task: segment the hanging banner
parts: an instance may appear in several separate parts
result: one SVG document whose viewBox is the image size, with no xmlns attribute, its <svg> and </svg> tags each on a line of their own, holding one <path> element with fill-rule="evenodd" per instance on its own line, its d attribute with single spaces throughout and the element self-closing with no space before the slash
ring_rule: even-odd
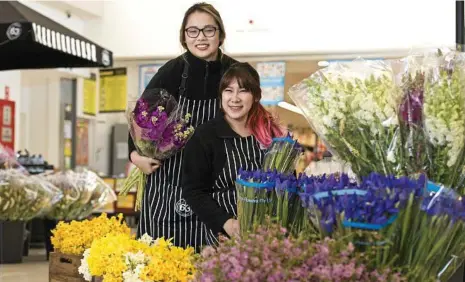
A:
<svg viewBox="0 0 465 282">
<path fill-rule="evenodd" d="M 153 77 L 158 71 L 161 66 L 163 66 L 163 64 L 149 64 L 145 65 L 140 65 L 139 68 L 139 91 L 138 96 L 140 96 L 143 92 Z"/>
<path fill-rule="evenodd" d="M 262 91 L 262 98 L 260 102 L 264 105 L 275 105 L 284 100 L 285 71 L 285 62 L 261 62 L 257 64 L 257 71 L 260 76 L 260 83 Z"/>
<path fill-rule="evenodd" d="M 89 120 L 85 119 L 78 119 L 77 122 L 76 127 L 77 125 L 76 132 L 76 165 L 79 166 L 88 166 L 89 164 Z"/>
<path fill-rule="evenodd" d="M 97 95 L 96 78 L 96 74 L 92 73 L 90 78 L 88 79 L 84 79 L 83 94 L 83 113 L 89 115 L 95 116 L 97 112 Z"/>
<path fill-rule="evenodd" d="M 114 68 L 112 69 L 104 69 L 100 70 L 100 82 L 99 105 L 99 113 L 106 113 L 125 112 L 127 104 L 127 68 Z"/>
</svg>

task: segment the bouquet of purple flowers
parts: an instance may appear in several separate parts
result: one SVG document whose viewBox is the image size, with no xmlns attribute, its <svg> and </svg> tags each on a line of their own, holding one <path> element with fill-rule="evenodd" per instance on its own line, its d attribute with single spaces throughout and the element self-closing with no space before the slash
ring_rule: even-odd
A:
<svg viewBox="0 0 465 282">
<path fill-rule="evenodd" d="M 136 146 L 136 151 L 141 155 L 159 160 L 164 160 L 170 157 L 183 148 L 194 129 L 189 123 L 190 114 L 182 115 L 182 108 L 179 107 L 175 99 L 165 89 L 152 89 L 144 92 L 141 98 L 138 99 L 133 109 L 128 113 L 129 130 Z"/>
<path fill-rule="evenodd" d="M 129 105 L 127 116 L 130 134 L 134 142 L 136 150 L 140 155 L 162 161 L 169 158 L 181 150 L 185 145 L 194 132 L 194 128 L 189 124 L 190 114 L 183 115 L 182 110 L 173 96 L 163 89 L 157 88 L 145 90 L 141 97 L 135 103 L 135 105 Z M 134 169 L 128 177 L 121 192 L 123 196 L 136 185 L 137 193 L 136 209 L 140 208 L 140 202 L 145 184 L 145 176 L 143 172 L 138 169 Z"/>
</svg>

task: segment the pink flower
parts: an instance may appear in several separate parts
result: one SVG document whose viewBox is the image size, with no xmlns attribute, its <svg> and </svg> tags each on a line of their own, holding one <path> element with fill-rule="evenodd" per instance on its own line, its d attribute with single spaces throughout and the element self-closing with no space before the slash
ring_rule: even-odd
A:
<svg viewBox="0 0 465 282">
<path fill-rule="evenodd" d="M 251 260 L 251 265 L 254 267 L 258 267 L 260 264 L 260 259 L 256 257 L 252 257 Z"/>
<path fill-rule="evenodd" d="M 201 255 L 205 258 L 207 258 L 215 255 L 216 254 L 216 250 L 212 247 L 210 246 L 208 246 L 202 250 Z"/>
<path fill-rule="evenodd" d="M 388 271 L 370 269 L 359 261 L 357 257 L 351 255 L 355 250 L 353 244 L 348 244 L 343 248 L 333 240 L 328 239 L 310 244 L 308 241 L 301 241 L 291 237 L 282 236 L 282 229 L 277 227 L 268 229 L 262 228 L 247 239 L 222 240 L 216 252 L 211 248 L 206 248 L 202 254 L 203 261 L 199 265 L 198 270 L 200 281 L 213 281 L 209 279 L 214 276 L 214 281 L 223 281 L 227 282 L 238 281 L 250 282 L 261 281 L 284 281 L 288 282 L 313 281 L 355 281 L 370 282 L 374 279 L 381 281 L 394 281 L 401 280 L 401 275 L 394 275 Z"/>
</svg>

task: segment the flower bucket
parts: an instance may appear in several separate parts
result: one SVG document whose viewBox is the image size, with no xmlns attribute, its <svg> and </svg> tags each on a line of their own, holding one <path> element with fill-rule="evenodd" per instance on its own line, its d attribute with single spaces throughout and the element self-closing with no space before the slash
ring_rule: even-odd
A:
<svg viewBox="0 0 465 282">
<path fill-rule="evenodd" d="M 64 254 L 56 251 L 51 253 L 50 252 L 49 275 L 50 281 L 57 282 L 70 282 L 68 281 L 77 282 L 85 282 L 85 280 L 78 270 L 81 263 L 82 256 L 76 255 Z"/>
<path fill-rule="evenodd" d="M 24 240 L 25 228 L 25 223 L 22 221 L 0 221 L 0 264 L 21 263 L 23 259 Z"/>
<path fill-rule="evenodd" d="M 237 204 L 238 218 L 240 226 L 241 236 L 253 230 L 258 225 L 265 224 L 267 216 L 272 216 L 274 191 L 273 190 L 275 183 L 270 182 L 260 183 L 249 182 L 242 179 L 236 179 Z"/>
</svg>

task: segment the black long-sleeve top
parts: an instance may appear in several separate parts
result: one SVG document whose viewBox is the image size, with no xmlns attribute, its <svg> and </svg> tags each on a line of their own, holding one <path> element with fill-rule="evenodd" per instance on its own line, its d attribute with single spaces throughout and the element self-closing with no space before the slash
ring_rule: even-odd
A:
<svg viewBox="0 0 465 282">
<path fill-rule="evenodd" d="M 222 227 L 228 219 L 233 218 L 236 211 L 235 181 L 240 164 L 246 169 L 255 169 L 261 166 L 261 160 L 263 156 L 263 150 L 253 136 L 243 138 L 234 132 L 221 114 L 214 119 L 198 127 L 184 149 L 182 179 L 183 195 L 187 203 L 202 222 L 216 235 L 220 233 L 226 234 Z"/>
<path fill-rule="evenodd" d="M 188 99 L 199 100 L 204 100 L 218 98 L 219 85 L 222 75 L 231 65 L 237 61 L 226 55 L 220 51 L 218 57 L 219 59 L 215 61 L 206 61 L 196 57 L 188 51 L 182 55 L 165 63 L 157 72 L 145 89 L 162 88 L 166 90 L 177 99 L 179 98 L 179 90 L 185 63 L 189 64 L 189 69 L 186 90 L 183 95 Z M 136 150 L 132 137 L 128 133 L 128 144 L 129 160 L 131 160 L 130 156 L 132 152 Z"/>
</svg>

